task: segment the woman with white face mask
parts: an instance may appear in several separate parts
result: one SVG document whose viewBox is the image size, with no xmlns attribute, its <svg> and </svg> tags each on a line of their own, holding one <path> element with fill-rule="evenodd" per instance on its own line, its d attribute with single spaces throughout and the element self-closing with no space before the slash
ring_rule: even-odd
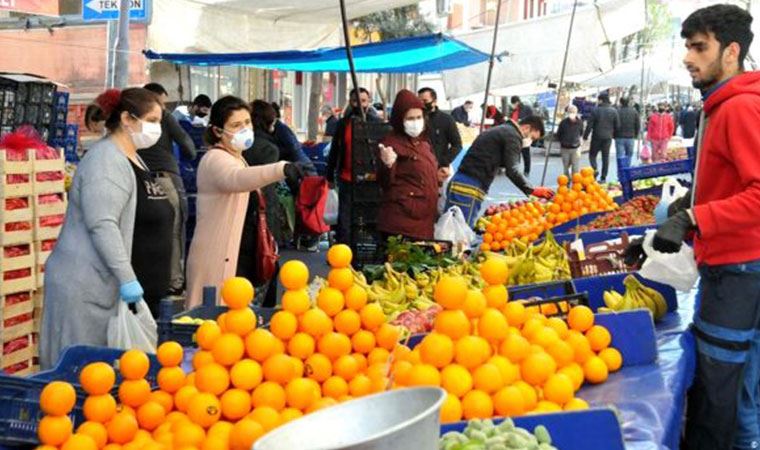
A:
<svg viewBox="0 0 760 450">
<path fill-rule="evenodd" d="M 384 242 L 388 237 L 399 235 L 414 239 L 432 240 L 437 211 L 438 187 L 438 165 L 428 138 L 423 111 L 424 105 L 415 94 L 407 90 L 401 90 L 394 101 L 390 122 L 394 130 L 384 138 L 379 148 L 379 157 L 378 180 L 382 188 L 382 201 L 378 219 L 378 227 Z"/>
<path fill-rule="evenodd" d="M 107 346 L 107 320 L 117 314 L 119 302 L 135 303 L 143 299 L 157 301 L 168 291 L 171 230 L 173 211 L 163 192 L 153 183 L 145 165 L 136 150 L 152 146 L 161 135 L 161 107 L 155 94 L 142 88 L 110 90 L 98 97 L 97 102 L 105 117 L 106 136 L 95 144 L 79 165 L 71 187 L 65 221 L 55 247 L 45 266 L 45 301 L 40 340 L 41 367 L 49 368 L 55 363 L 61 350 L 70 345 Z"/>
<path fill-rule="evenodd" d="M 241 252 L 256 251 L 249 248 L 241 248 L 242 237 L 243 231 L 253 229 L 245 222 L 255 216 L 246 213 L 251 193 L 268 185 L 288 178 L 297 181 L 304 176 L 298 164 L 284 162 L 250 167 L 242 155 L 243 151 L 252 147 L 255 139 L 249 105 L 241 99 L 230 95 L 218 100 L 211 108 L 206 138 L 211 147 L 202 159 L 198 168 L 197 183 L 198 187 L 196 225 L 187 260 L 187 296 L 186 305 L 189 309 L 202 303 L 202 291 L 204 286 L 215 286 L 218 293 L 224 280 L 238 275 L 238 259 Z"/>
</svg>

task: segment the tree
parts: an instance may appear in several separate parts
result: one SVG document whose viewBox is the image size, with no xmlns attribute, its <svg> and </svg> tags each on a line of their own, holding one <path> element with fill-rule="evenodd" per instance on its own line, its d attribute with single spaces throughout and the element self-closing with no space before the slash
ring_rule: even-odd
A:
<svg viewBox="0 0 760 450">
<path fill-rule="evenodd" d="M 353 25 L 358 37 L 365 40 L 371 41 L 373 36 L 377 35 L 382 40 L 388 40 L 432 33 L 435 29 L 435 25 L 425 20 L 419 13 L 417 5 L 415 4 L 375 13 L 357 19 L 353 21 Z"/>
<path fill-rule="evenodd" d="M 636 56 L 629 59 L 638 59 L 648 50 L 652 48 L 656 43 L 664 41 L 671 36 L 671 29 L 672 17 L 668 7 L 662 0 L 646 0 L 647 16 L 646 25 L 644 29 L 632 35 L 622 39 L 622 53 L 621 58 L 624 62 L 628 60 L 632 53 Z"/>
</svg>

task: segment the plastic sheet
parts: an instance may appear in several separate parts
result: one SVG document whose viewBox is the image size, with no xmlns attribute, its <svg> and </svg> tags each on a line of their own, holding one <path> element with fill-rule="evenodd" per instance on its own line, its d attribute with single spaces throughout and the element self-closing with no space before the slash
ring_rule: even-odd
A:
<svg viewBox="0 0 760 450">
<path fill-rule="evenodd" d="M 44 147 L 42 148 L 37 148 L 35 154 L 36 159 L 41 160 L 47 160 L 60 159 L 60 152 L 52 147 Z"/>
<path fill-rule="evenodd" d="M 42 227 L 54 227 L 61 226 L 64 221 L 65 215 L 61 214 L 62 215 L 54 215 L 41 217 L 39 220 L 39 225 Z"/>
<path fill-rule="evenodd" d="M 46 252 L 48 251 L 52 251 L 55 246 L 57 239 L 49 239 L 51 240 L 47 240 L 41 241 L 40 247 L 40 251 Z"/>
<path fill-rule="evenodd" d="M 25 256 L 29 255 L 31 252 L 31 246 L 28 244 L 19 245 L 3 247 L 3 256 L 6 258 L 13 258 Z"/>
<path fill-rule="evenodd" d="M 7 232 L 24 231 L 32 229 L 32 222 L 26 221 L 20 222 L 14 222 L 5 224 L 5 231 Z"/>
<path fill-rule="evenodd" d="M 20 184 L 29 183 L 30 181 L 30 176 L 25 174 L 9 174 L 7 175 L 6 176 L 6 180 L 7 184 Z"/>
<path fill-rule="evenodd" d="M 38 196 L 38 203 L 43 204 L 51 204 L 64 202 L 64 193 L 57 193 L 55 194 L 46 194 Z"/>
<path fill-rule="evenodd" d="M 32 276 L 31 268 L 25 268 L 27 269 L 22 269 L 7 271 L 3 273 L 3 280 L 6 281 L 24 278 Z"/>
<path fill-rule="evenodd" d="M 29 208 L 29 198 L 9 198 L 5 200 L 5 210 L 10 211 Z"/>
<path fill-rule="evenodd" d="M 59 181 L 64 179 L 65 175 L 63 171 L 50 171 L 48 172 L 42 172 L 36 173 L 35 178 L 37 182 Z"/>
</svg>

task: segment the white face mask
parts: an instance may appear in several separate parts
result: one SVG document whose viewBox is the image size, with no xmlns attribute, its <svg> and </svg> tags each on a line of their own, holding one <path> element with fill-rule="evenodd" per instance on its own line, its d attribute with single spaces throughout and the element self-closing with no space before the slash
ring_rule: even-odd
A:
<svg viewBox="0 0 760 450">
<path fill-rule="evenodd" d="M 141 122 L 142 128 L 141 132 L 134 132 L 130 130 L 130 136 L 137 150 L 151 147 L 157 143 L 162 133 L 161 125 L 158 123 L 148 122 L 137 118 L 135 118 Z"/>
<path fill-rule="evenodd" d="M 226 130 L 223 131 L 233 136 L 230 142 L 234 149 L 241 152 L 249 148 L 253 145 L 254 141 L 254 134 L 252 128 L 244 128 L 235 133 L 230 132 Z"/>
<path fill-rule="evenodd" d="M 404 121 L 404 127 L 406 134 L 413 138 L 417 138 L 424 130 L 425 122 L 424 124 L 424 119 L 416 119 L 414 120 L 408 120 Z"/>
<path fill-rule="evenodd" d="M 569 113 L 568 116 L 571 120 L 575 120 L 577 117 L 577 113 Z"/>
</svg>

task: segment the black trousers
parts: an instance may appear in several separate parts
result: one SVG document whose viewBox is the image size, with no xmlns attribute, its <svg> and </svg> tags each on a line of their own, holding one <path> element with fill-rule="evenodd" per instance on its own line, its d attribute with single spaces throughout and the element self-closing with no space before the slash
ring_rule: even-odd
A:
<svg viewBox="0 0 760 450">
<path fill-rule="evenodd" d="M 595 172 L 595 176 L 600 176 L 600 180 L 606 181 L 609 168 L 609 158 L 612 139 L 604 139 L 592 138 L 590 146 L 590 152 L 589 156 L 591 165 Z M 600 152 L 602 156 L 602 165 L 601 176 L 598 170 L 597 160 L 597 156 Z"/>
<path fill-rule="evenodd" d="M 530 175 L 531 165 L 531 149 L 532 148 L 528 147 L 527 148 L 523 148 L 521 151 L 524 168 L 524 173 L 527 177 L 528 176 Z"/>
</svg>

